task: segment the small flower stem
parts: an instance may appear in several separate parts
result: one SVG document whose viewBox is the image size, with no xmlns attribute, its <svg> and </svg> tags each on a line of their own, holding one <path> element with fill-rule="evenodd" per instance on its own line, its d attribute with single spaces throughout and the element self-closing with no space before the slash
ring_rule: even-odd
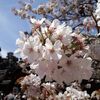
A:
<svg viewBox="0 0 100 100">
<path fill-rule="evenodd" d="M 36 28 L 36 32 L 41 36 L 43 45 L 45 44 L 45 40 L 43 34 L 37 29 Z"/>
</svg>

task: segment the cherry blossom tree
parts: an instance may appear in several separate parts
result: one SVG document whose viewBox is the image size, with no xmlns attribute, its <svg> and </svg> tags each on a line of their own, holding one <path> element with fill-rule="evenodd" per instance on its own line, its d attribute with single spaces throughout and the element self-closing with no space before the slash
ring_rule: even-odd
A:
<svg viewBox="0 0 100 100">
<path fill-rule="evenodd" d="M 20 2 L 22 8 L 18 9 L 13 8 L 12 10 L 14 14 L 19 16 L 23 19 L 24 19 L 28 20 L 31 25 L 31 33 L 27 34 L 24 33 L 26 32 L 20 32 L 20 38 L 17 39 L 16 43 L 18 47 L 18 48 L 15 52 L 20 54 L 21 57 L 30 64 L 30 75 L 25 77 L 21 82 L 20 82 L 22 86 L 27 86 L 28 88 L 24 91 L 26 92 L 32 96 L 32 90 L 36 90 L 36 94 L 40 91 L 38 91 L 37 90 L 43 85 L 43 89 L 41 91 L 41 98 L 49 98 L 46 100 L 52 100 L 52 98 L 55 100 L 66 100 L 66 98 L 69 98 L 73 100 L 80 99 L 84 100 L 84 99 L 88 100 L 89 97 L 86 92 L 80 92 L 75 89 L 72 87 L 66 88 L 64 94 L 60 93 L 60 91 L 58 95 L 55 93 L 56 89 L 56 85 L 58 84 L 62 85 L 64 83 L 69 83 L 77 79 L 80 83 L 82 79 L 90 79 L 93 71 L 92 64 L 94 60 L 96 60 L 100 61 L 100 52 L 99 54 L 100 46 L 100 42 L 99 37 L 100 33 L 100 0 L 56 0 L 52 0 L 46 1 L 40 5 L 36 8 L 33 8 L 32 4 L 34 5 L 35 1 L 29 0 L 30 1 Z M 42 83 L 39 81 L 44 79 L 45 77 L 45 82 L 52 82 L 50 83 Z M 38 81 L 38 86 L 36 86 L 35 82 L 37 83 Z M 38 15 L 39 19 L 36 18 Z M 55 81 L 54 83 L 51 81 Z M 50 88 L 48 91 L 48 87 Z M 37 99 L 38 98 L 37 95 L 36 96 Z M 34 74 L 33 72 L 34 69 Z"/>
</svg>

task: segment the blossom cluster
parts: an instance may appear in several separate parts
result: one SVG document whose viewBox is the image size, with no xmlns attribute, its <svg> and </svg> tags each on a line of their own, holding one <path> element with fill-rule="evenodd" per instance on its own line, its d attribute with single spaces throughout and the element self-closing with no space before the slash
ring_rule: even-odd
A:
<svg viewBox="0 0 100 100">
<path fill-rule="evenodd" d="M 57 100 L 68 100 L 66 99 L 71 100 L 89 100 L 90 97 L 85 90 L 84 92 L 78 90 L 71 87 L 67 87 L 65 92 L 63 93 L 65 94 L 60 93 L 56 96 Z M 56 100 L 56 99 L 55 98 L 55 100 Z"/>
<path fill-rule="evenodd" d="M 37 20 L 33 18 L 31 18 L 30 21 L 32 24 L 32 34 L 30 35 L 23 32 L 20 32 L 20 38 L 17 39 L 16 43 L 18 46 L 18 50 L 17 48 L 16 52 L 19 52 L 22 58 L 30 63 L 30 68 L 33 70 L 35 70 L 35 73 L 39 75 L 41 79 L 45 76 L 46 76 L 46 80 L 51 81 L 49 80 L 54 80 L 58 82 L 58 83 L 62 83 L 63 82 L 68 83 L 74 80 L 78 80 L 81 81 L 81 79 L 87 79 L 91 77 L 92 71 L 91 65 L 92 61 L 92 59 L 88 57 L 85 56 L 87 55 L 89 48 L 89 46 L 85 44 L 85 37 L 81 34 L 73 32 L 72 28 L 64 23 L 62 23 L 57 19 L 53 20 L 52 22 L 46 19 L 47 18 L 42 18 L 41 20 Z"/>
<path fill-rule="evenodd" d="M 27 88 L 24 92 L 24 95 L 25 93 L 27 97 L 31 99 L 33 98 L 37 100 L 53 100 L 51 99 L 56 100 L 68 100 L 66 99 L 71 100 L 89 100 L 90 96 L 86 91 L 81 91 L 81 88 L 79 87 L 77 82 L 73 82 L 72 85 L 71 85 L 68 87 L 63 87 L 66 88 L 62 93 L 61 88 L 60 88 L 57 93 L 57 89 L 58 89 L 57 83 L 53 82 L 52 83 L 50 82 L 40 84 L 39 77 L 35 75 L 31 74 L 31 75 L 24 77 L 25 78 L 21 81 L 20 82 L 21 86 L 24 86 L 21 88 L 25 87 L 26 83 L 27 84 Z M 38 83 L 36 84 L 34 84 L 34 83 Z M 26 81 L 28 80 L 29 82 Z M 32 83 L 33 83 L 32 85 L 31 83 Z"/>
<path fill-rule="evenodd" d="M 73 85 L 72 85 L 68 87 L 67 86 L 65 90 L 63 93 L 60 89 L 57 94 L 57 91 L 56 93 L 57 85 L 58 84 L 52 83 L 45 83 L 42 85 L 44 88 L 46 93 L 46 91 L 49 93 L 45 94 L 47 96 L 43 96 L 48 98 L 45 100 L 53 100 L 51 99 L 56 100 L 89 100 L 90 96 L 86 91 L 83 91 L 79 90 L 80 88 L 79 86 L 77 90 L 75 87 L 77 87 L 77 84 L 79 83 L 73 82 L 74 86 L 75 86 L 74 88 Z"/>
<path fill-rule="evenodd" d="M 25 95 L 26 93 L 27 95 L 27 97 L 32 97 L 33 96 L 38 97 L 40 93 L 40 89 L 39 91 L 40 87 L 41 80 L 37 75 L 33 74 L 29 74 L 31 75 L 26 76 L 22 79 L 20 81 L 21 87 Z"/>
</svg>

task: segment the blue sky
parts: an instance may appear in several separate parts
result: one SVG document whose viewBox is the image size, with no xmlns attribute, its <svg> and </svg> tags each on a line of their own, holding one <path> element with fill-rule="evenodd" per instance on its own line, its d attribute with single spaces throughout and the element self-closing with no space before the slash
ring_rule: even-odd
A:
<svg viewBox="0 0 100 100">
<path fill-rule="evenodd" d="M 2 55 L 5 56 L 6 56 L 6 53 L 10 51 L 14 52 L 17 47 L 15 43 L 17 38 L 19 37 L 19 36 L 18 32 L 22 30 L 23 31 L 30 31 L 30 27 L 29 23 L 25 20 L 21 20 L 20 18 L 15 16 L 11 11 L 11 8 L 19 6 L 18 5 L 18 0 L 0 0 L 0 46 L 2 49 Z M 35 7 L 38 3 L 43 2 L 47 0 L 45 0 L 35 0 L 39 2 L 36 2 Z"/>
</svg>

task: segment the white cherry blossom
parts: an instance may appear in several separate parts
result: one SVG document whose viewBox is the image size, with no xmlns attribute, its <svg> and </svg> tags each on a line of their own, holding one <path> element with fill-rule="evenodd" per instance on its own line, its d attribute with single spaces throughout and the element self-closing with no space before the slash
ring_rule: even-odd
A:
<svg viewBox="0 0 100 100">
<path fill-rule="evenodd" d="M 56 20 L 53 20 L 49 28 L 51 30 L 57 29 L 56 28 L 59 24 L 60 26 L 60 21 L 58 19 L 54 19 Z"/>
<path fill-rule="evenodd" d="M 45 20 L 45 18 L 40 19 L 42 20 L 37 20 L 34 18 L 30 18 L 30 22 L 34 25 L 36 24 L 40 26 Z"/>
<path fill-rule="evenodd" d="M 45 45 L 44 50 L 43 58 L 49 60 L 57 60 L 57 61 L 61 59 L 62 55 L 61 52 L 63 51 L 61 50 L 62 44 L 60 40 L 58 40 L 53 44 L 47 37 Z"/>
<path fill-rule="evenodd" d="M 41 54 L 40 53 L 41 44 L 38 37 L 37 36 L 33 38 L 33 37 L 28 38 L 28 39 L 25 43 L 22 49 L 23 54 L 26 56 L 27 56 L 27 57 L 30 63 L 31 62 L 32 62 L 36 60 L 37 58 L 38 60 Z"/>
<path fill-rule="evenodd" d="M 65 23 L 62 24 L 57 26 L 57 27 L 54 32 L 52 36 L 52 38 L 56 39 L 61 40 L 64 45 L 69 45 L 71 42 L 71 38 L 72 40 L 71 36 L 72 28 L 68 26 L 67 27 Z"/>
</svg>

